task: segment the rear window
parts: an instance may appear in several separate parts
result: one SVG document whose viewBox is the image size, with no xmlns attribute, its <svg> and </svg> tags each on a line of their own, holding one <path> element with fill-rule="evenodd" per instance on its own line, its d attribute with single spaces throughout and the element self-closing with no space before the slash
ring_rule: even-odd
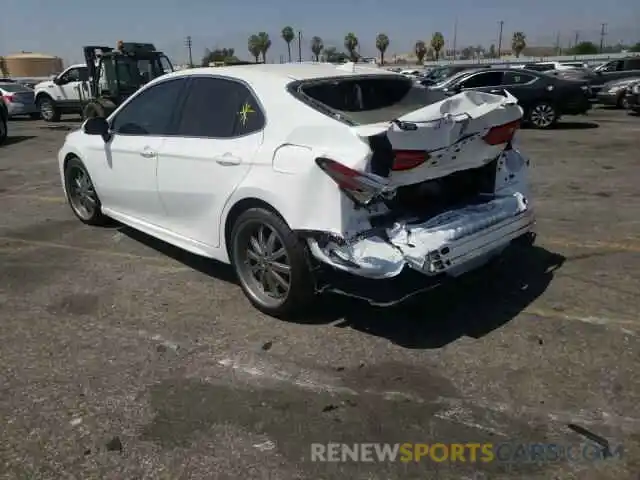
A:
<svg viewBox="0 0 640 480">
<path fill-rule="evenodd" d="M 0 83 L 0 90 L 4 90 L 4 91 L 13 93 L 26 92 L 31 92 L 32 90 L 22 85 L 15 83 Z"/>
<path fill-rule="evenodd" d="M 402 77 L 391 76 L 384 78 L 359 77 L 355 78 L 339 78 L 318 82 L 313 82 L 307 85 L 303 83 L 299 86 L 297 91 L 303 94 L 302 99 L 308 98 L 324 107 L 330 109 L 324 113 L 338 113 L 341 120 L 354 124 L 366 124 L 392 120 L 437 101 L 429 90 L 414 85 L 412 80 Z"/>
</svg>

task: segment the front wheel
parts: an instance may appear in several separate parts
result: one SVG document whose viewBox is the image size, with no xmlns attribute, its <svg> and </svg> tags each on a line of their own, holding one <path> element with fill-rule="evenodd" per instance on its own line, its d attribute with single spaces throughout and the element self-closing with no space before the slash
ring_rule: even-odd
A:
<svg viewBox="0 0 640 480">
<path fill-rule="evenodd" d="M 535 128 L 540 129 L 547 129 L 553 127 L 557 121 L 558 117 L 556 110 L 550 103 L 544 102 L 540 102 L 532 107 L 528 116 L 529 123 Z"/>
<path fill-rule="evenodd" d="M 255 307 L 264 313 L 276 317 L 295 315 L 312 302 L 314 297 L 314 283 L 308 259 L 308 254 L 305 246 L 283 220 L 275 213 L 263 208 L 252 208 L 242 213 L 234 224 L 230 238 L 230 251 L 232 263 L 244 293 Z"/>
<path fill-rule="evenodd" d="M 90 176 L 86 168 L 80 159 L 76 158 L 72 158 L 67 163 L 64 173 L 65 189 L 68 202 L 74 214 L 84 223 L 90 225 L 105 225 L 108 218 L 101 213 L 101 204 Z"/>
<path fill-rule="evenodd" d="M 38 99 L 37 104 L 41 115 L 44 120 L 48 122 L 57 122 L 61 119 L 61 114 L 60 110 L 55 103 L 49 96 L 43 96 Z"/>
</svg>

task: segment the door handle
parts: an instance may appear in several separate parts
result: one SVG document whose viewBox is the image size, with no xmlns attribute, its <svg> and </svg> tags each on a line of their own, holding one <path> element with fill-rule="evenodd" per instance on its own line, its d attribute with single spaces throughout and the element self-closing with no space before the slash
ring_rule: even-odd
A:
<svg viewBox="0 0 640 480">
<path fill-rule="evenodd" d="M 145 158 L 154 158 L 157 156 L 157 152 L 154 151 L 150 149 L 147 148 L 140 152 L 140 156 L 144 157 Z"/>
<path fill-rule="evenodd" d="M 220 165 L 225 166 L 234 166 L 239 165 L 241 164 L 241 160 L 240 158 L 235 156 L 230 153 L 225 153 L 224 155 L 218 156 L 214 158 L 216 162 Z"/>
</svg>

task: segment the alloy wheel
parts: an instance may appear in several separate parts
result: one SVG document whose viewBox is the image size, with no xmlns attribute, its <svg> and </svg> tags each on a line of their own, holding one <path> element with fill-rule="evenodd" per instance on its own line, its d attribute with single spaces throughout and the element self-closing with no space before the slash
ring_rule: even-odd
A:
<svg viewBox="0 0 640 480">
<path fill-rule="evenodd" d="M 535 106 L 531 112 L 530 116 L 530 120 L 536 127 L 541 128 L 547 128 L 551 126 L 555 120 L 556 115 L 553 107 L 547 104 L 540 104 Z"/>
<path fill-rule="evenodd" d="M 77 166 L 72 166 L 68 176 L 68 184 L 67 186 L 70 203 L 76 214 L 84 220 L 90 220 L 95 214 L 98 207 L 98 202 L 96 192 L 91 180 L 85 169 Z"/>
<path fill-rule="evenodd" d="M 267 224 L 256 221 L 251 221 L 242 226 L 235 239 L 234 252 L 234 260 L 240 280 L 250 295 L 258 302 L 268 307 L 277 307 L 285 302 L 291 287 L 291 267 L 288 253 L 280 236 L 276 230 Z"/>
<path fill-rule="evenodd" d="M 40 108 L 41 116 L 42 116 L 44 120 L 49 121 L 54 118 L 54 109 L 53 105 L 51 101 L 47 99 L 43 99 L 40 103 Z"/>
</svg>

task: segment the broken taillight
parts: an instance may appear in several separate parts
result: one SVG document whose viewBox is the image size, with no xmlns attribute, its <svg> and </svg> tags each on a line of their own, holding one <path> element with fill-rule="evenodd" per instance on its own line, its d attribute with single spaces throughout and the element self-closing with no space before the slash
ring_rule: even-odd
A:
<svg viewBox="0 0 640 480">
<path fill-rule="evenodd" d="M 507 143 L 511 141 L 516 132 L 520 126 L 520 119 L 512 122 L 491 128 L 487 134 L 483 138 L 486 143 L 490 145 L 499 145 Z"/>
<path fill-rule="evenodd" d="M 339 187 L 348 197 L 356 203 L 363 206 L 369 205 L 373 200 L 389 189 L 382 178 L 358 171 L 350 168 L 336 161 L 325 158 L 317 158 L 316 163 Z"/>
<path fill-rule="evenodd" d="M 392 167 L 392 171 L 406 171 L 417 167 L 425 162 L 429 157 L 427 152 L 418 150 L 394 150 L 394 161 Z"/>
</svg>

